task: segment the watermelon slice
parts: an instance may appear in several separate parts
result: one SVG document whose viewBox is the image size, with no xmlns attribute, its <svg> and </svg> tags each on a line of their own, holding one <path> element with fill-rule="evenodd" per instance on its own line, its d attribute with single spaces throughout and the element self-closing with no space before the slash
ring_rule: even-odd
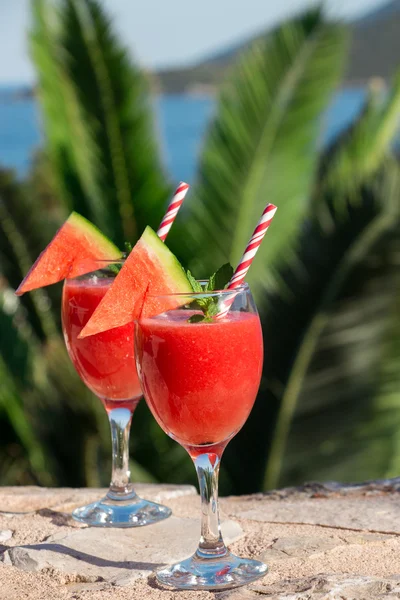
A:
<svg viewBox="0 0 400 600">
<path fill-rule="evenodd" d="M 156 298 L 149 296 L 158 294 L 191 293 L 192 288 L 179 262 L 151 228 L 147 227 L 126 260 L 124 265 L 88 322 L 79 335 L 80 338 L 96 334 L 131 322 L 140 316 L 152 316 L 177 307 L 187 301 L 184 296 L 179 300 L 170 297 Z"/>
<path fill-rule="evenodd" d="M 16 291 L 17 295 L 55 283 L 66 278 L 72 278 L 97 269 L 96 260 L 117 260 L 122 257 L 120 250 L 91 223 L 76 212 L 72 212 L 68 218 L 45 249 L 39 256 L 21 283 Z"/>
</svg>

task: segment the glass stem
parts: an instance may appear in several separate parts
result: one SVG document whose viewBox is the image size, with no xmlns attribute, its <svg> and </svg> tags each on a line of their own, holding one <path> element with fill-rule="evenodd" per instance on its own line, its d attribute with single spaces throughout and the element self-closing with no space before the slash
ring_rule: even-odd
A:
<svg viewBox="0 0 400 600">
<path fill-rule="evenodd" d="M 136 496 L 130 481 L 129 456 L 129 439 L 132 416 L 132 411 L 127 408 L 117 408 L 107 410 L 110 424 L 112 441 L 112 477 L 108 497 L 114 500 L 124 500 L 128 496 L 130 499 Z"/>
<path fill-rule="evenodd" d="M 218 504 L 218 479 L 220 463 L 220 455 L 213 453 L 205 453 L 193 458 L 198 477 L 200 490 L 202 515 L 201 520 L 201 535 L 199 545 L 196 554 L 200 559 L 221 557 L 227 553 L 227 549 L 223 541 L 220 526 Z"/>
</svg>

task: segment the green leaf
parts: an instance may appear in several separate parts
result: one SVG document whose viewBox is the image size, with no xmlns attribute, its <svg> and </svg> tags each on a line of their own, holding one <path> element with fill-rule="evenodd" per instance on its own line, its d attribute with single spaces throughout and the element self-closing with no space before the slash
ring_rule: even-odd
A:
<svg viewBox="0 0 400 600">
<path fill-rule="evenodd" d="M 228 262 L 221 267 L 210 277 L 208 281 L 205 289 L 206 291 L 223 290 L 230 281 L 233 275 L 233 268 Z"/>
<path fill-rule="evenodd" d="M 15 290 L 31 266 L 38 254 L 49 241 L 46 236 L 47 226 L 36 220 L 37 210 L 41 213 L 40 206 L 34 207 L 29 202 L 28 198 L 25 194 L 25 190 L 20 187 L 9 172 L 0 171 L 0 256 L 1 272 L 11 287 Z M 23 304 L 29 311 L 32 321 L 32 325 L 39 337 L 44 338 L 56 335 L 58 321 L 49 309 L 50 303 L 49 295 L 46 290 L 41 289 L 23 299 Z M 41 241 L 43 247 L 37 249 Z"/>
<path fill-rule="evenodd" d="M 32 54 L 39 76 L 39 91 L 44 118 L 45 132 L 50 154 L 53 158 L 53 170 L 60 190 L 70 211 L 75 209 L 93 222 L 119 246 L 125 238 L 135 243 L 147 224 L 157 230 L 171 189 L 165 177 L 156 143 L 147 80 L 143 73 L 132 63 L 117 37 L 100 3 L 95 0 L 61 0 L 56 11 L 51 12 L 45 1 L 32 2 L 35 17 L 32 38 Z"/>
<path fill-rule="evenodd" d="M 102 231 L 107 232 L 107 217 L 104 204 L 100 200 L 101 196 L 98 184 L 93 177 L 94 166 L 97 160 L 92 140 L 74 85 L 64 65 L 65 48 L 61 45 L 60 37 L 62 29 L 62 21 L 59 9 L 47 0 L 31 1 L 33 23 L 30 38 L 31 55 L 38 74 L 37 92 L 40 103 L 46 140 L 46 153 L 52 168 L 52 175 L 58 197 L 62 201 L 67 215 L 79 205 L 79 212 L 97 224 Z"/>
<path fill-rule="evenodd" d="M 229 283 L 233 273 L 232 267 L 227 263 L 218 269 L 208 280 L 204 286 L 195 279 L 189 269 L 186 274 L 194 292 L 199 293 L 204 293 L 204 297 L 198 297 L 191 303 L 191 307 L 202 311 L 204 315 L 194 315 L 187 320 L 191 323 L 206 322 L 213 322 L 213 318 L 219 313 L 219 297 L 210 295 L 210 292 L 221 290 Z"/>
<path fill-rule="evenodd" d="M 249 273 L 249 282 L 260 306 L 264 299 L 263 290 L 274 282 L 274 275 L 282 256 L 293 251 L 299 230 L 298 226 L 307 210 L 317 158 L 317 141 L 319 129 L 319 117 L 326 106 L 341 74 L 345 47 L 346 29 L 340 25 L 325 22 L 320 10 L 312 10 L 295 19 L 286 22 L 252 47 L 232 69 L 219 94 L 215 117 L 207 134 L 200 160 L 198 181 L 185 208 L 186 222 L 172 231 L 169 244 L 179 237 L 182 251 L 189 259 L 189 267 L 203 276 L 213 271 L 218 264 L 226 263 L 237 264 L 267 202 L 275 203 L 279 209 L 266 239 L 260 249 Z"/>
<path fill-rule="evenodd" d="M 319 200 L 320 194 L 332 192 L 336 197 L 347 198 L 354 202 L 359 198 L 358 189 L 375 175 L 388 155 L 388 150 L 398 131 L 398 118 L 400 110 L 400 69 L 393 79 L 393 83 L 388 92 L 375 83 L 371 83 L 365 103 L 360 115 L 349 128 L 345 130 L 321 156 L 319 168 L 318 181 L 314 191 L 314 202 L 316 210 L 322 215 Z"/>
<path fill-rule="evenodd" d="M 50 485 L 54 482 L 51 476 L 50 468 L 50 462 L 46 458 L 44 448 L 38 439 L 37 433 L 32 426 L 32 424 L 27 417 L 23 400 L 14 380 L 10 375 L 4 362 L 0 354 L 0 376 L 2 383 L 0 387 L 0 412 L 5 412 L 11 425 L 15 430 L 21 442 L 26 450 L 30 466 L 32 470 L 36 475 L 39 482 L 43 485 Z"/>
<path fill-rule="evenodd" d="M 188 320 L 189 323 L 196 323 L 203 322 L 207 320 L 207 318 L 205 315 L 201 314 L 193 314 Z"/>
<path fill-rule="evenodd" d="M 211 319 L 216 316 L 219 312 L 219 301 L 218 297 L 213 297 L 211 302 L 207 308 L 207 312 L 206 313 L 207 317 Z"/>
<path fill-rule="evenodd" d="M 323 333 L 334 318 L 334 307 L 345 292 L 347 282 L 353 281 L 355 287 L 359 279 L 360 265 L 372 262 L 371 254 L 377 243 L 384 243 L 393 225 L 395 216 L 392 211 L 393 201 L 400 194 L 398 165 L 389 165 L 384 173 L 377 179 L 372 187 L 361 190 L 357 207 L 344 213 L 342 209 L 330 212 L 330 220 L 333 225 L 328 235 L 317 220 L 311 222 L 300 243 L 298 253 L 298 263 L 302 265 L 302 269 L 288 268 L 282 271 L 282 277 L 296 298 L 296 312 L 289 308 L 293 302 L 283 295 L 281 299 L 283 309 L 279 319 L 269 316 L 270 326 L 265 321 L 267 340 L 273 335 L 268 329 L 273 325 L 286 352 L 286 367 L 281 363 L 278 371 L 266 373 L 267 377 L 280 381 L 282 392 L 279 414 L 270 452 L 264 487 L 275 487 L 281 479 L 285 464 L 289 435 L 296 413 L 301 410 L 300 399 L 304 397 L 303 392 L 308 386 L 308 374 Z M 379 338 L 385 331 L 390 304 L 386 304 L 372 333 L 376 337 L 362 343 L 357 351 L 357 360 L 365 360 L 373 347 L 378 352 L 371 364 L 363 363 L 362 380 L 366 388 L 364 394 L 356 389 L 356 378 L 346 384 L 348 394 L 347 399 L 354 407 L 357 402 L 367 402 L 366 389 L 374 402 L 374 389 L 372 385 L 368 386 L 366 378 L 372 374 L 372 364 L 380 370 L 379 349 Z M 339 357 L 339 348 L 335 347 L 332 357 L 323 359 L 331 372 L 343 373 L 348 372 L 352 365 L 347 354 L 343 353 L 343 362 L 334 366 Z M 359 307 L 353 309 L 359 331 L 368 332 L 369 324 L 363 308 L 365 288 L 361 288 L 364 294 L 360 294 Z M 328 386 L 324 386 L 324 394 L 318 394 L 312 401 L 319 402 L 325 422 L 320 415 L 321 422 L 331 427 L 334 413 L 322 404 L 328 396 Z M 330 378 L 331 394 L 335 394 L 339 387 Z M 349 320 L 344 319 L 345 340 L 348 335 Z M 345 206 L 346 202 L 337 197 L 338 206 Z M 309 437 L 310 432 L 303 429 L 301 434 Z M 389 288 L 398 285 L 393 282 L 387 282 Z M 382 282 L 377 284 L 383 295 Z M 309 464 L 307 468 L 311 474 L 313 467 Z M 283 357 L 275 356 L 274 361 L 278 361 Z M 338 402 L 331 410 L 337 411 Z M 385 301 L 393 297 L 390 292 Z M 363 282 L 369 280 L 364 276 Z"/>
<path fill-rule="evenodd" d="M 400 222 L 393 222 L 391 227 L 385 229 L 369 250 L 365 249 L 364 257 L 351 270 L 343 283 L 342 290 L 321 324 L 314 351 L 305 374 L 290 427 L 279 482 L 284 486 L 289 480 L 293 485 L 305 479 L 350 481 L 388 478 L 397 475 L 396 469 L 400 463 L 400 451 L 398 440 L 400 421 L 398 394 L 400 379 L 398 364 L 400 338 L 399 321 L 399 295 L 392 292 L 400 287 L 400 271 L 396 257 L 399 245 Z M 309 444 L 311 431 L 313 439 L 312 451 Z"/>
<path fill-rule="evenodd" d="M 200 293 L 204 291 L 202 286 L 196 279 L 192 274 L 190 270 L 186 270 L 186 275 L 192 287 L 194 293 Z"/>
<path fill-rule="evenodd" d="M 126 242 L 126 240 L 124 244 L 125 251 L 125 255 L 128 256 L 132 250 L 133 248 L 132 244 L 130 242 Z"/>
</svg>

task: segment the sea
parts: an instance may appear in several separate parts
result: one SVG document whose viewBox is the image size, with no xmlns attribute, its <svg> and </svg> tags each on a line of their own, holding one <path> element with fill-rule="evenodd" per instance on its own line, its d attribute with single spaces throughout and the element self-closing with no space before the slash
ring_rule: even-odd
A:
<svg viewBox="0 0 400 600">
<path fill-rule="evenodd" d="M 196 176 L 196 167 L 207 127 L 214 114 L 216 102 L 213 96 L 164 95 L 154 98 L 154 110 L 156 129 L 164 162 L 167 172 L 173 181 L 183 180 L 193 182 Z M 13 168 L 19 177 L 23 178 L 29 170 L 34 151 L 40 146 L 42 139 L 39 107 L 35 99 L 13 87 L 0 86 L 0 167 Z M 356 117 L 362 106 L 365 96 L 364 88 L 345 88 L 336 94 L 323 116 L 321 127 L 321 144 L 326 144 L 331 140 Z"/>
</svg>

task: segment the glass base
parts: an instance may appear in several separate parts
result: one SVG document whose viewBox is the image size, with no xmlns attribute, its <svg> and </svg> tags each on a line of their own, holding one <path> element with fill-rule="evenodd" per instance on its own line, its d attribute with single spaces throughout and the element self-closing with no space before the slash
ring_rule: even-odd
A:
<svg viewBox="0 0 400 600">
<path fill-rule="evenodd" d="M 227 551 L 225 555 L 214 559 L 208 558 L 203 558 L 197 553 L 188 559 L 161 570 L 156 573 L 156 577 L 159 583 L 181 589 L 200 590 L 215 590 L 239 587 L 250 583 L 258 579 L 266 574 L 268 569 L 267 565 L 257 560 L 241 558 Z"/>
<path fill-rule="evenodd" d="M 102 527 L 112 527 L 119 528 L 138 527 L 152 524 L 167 518 L 172 514 L 171 509 L 165 506 L 142 499 L 135 495 L 130 495 L 125 499 L 120 499 L 116 500 L 107 495 L 103 499 L 85 506 L 75 509 L 72 514 L 74 519 L 89 526 Z"/>
</svg>

